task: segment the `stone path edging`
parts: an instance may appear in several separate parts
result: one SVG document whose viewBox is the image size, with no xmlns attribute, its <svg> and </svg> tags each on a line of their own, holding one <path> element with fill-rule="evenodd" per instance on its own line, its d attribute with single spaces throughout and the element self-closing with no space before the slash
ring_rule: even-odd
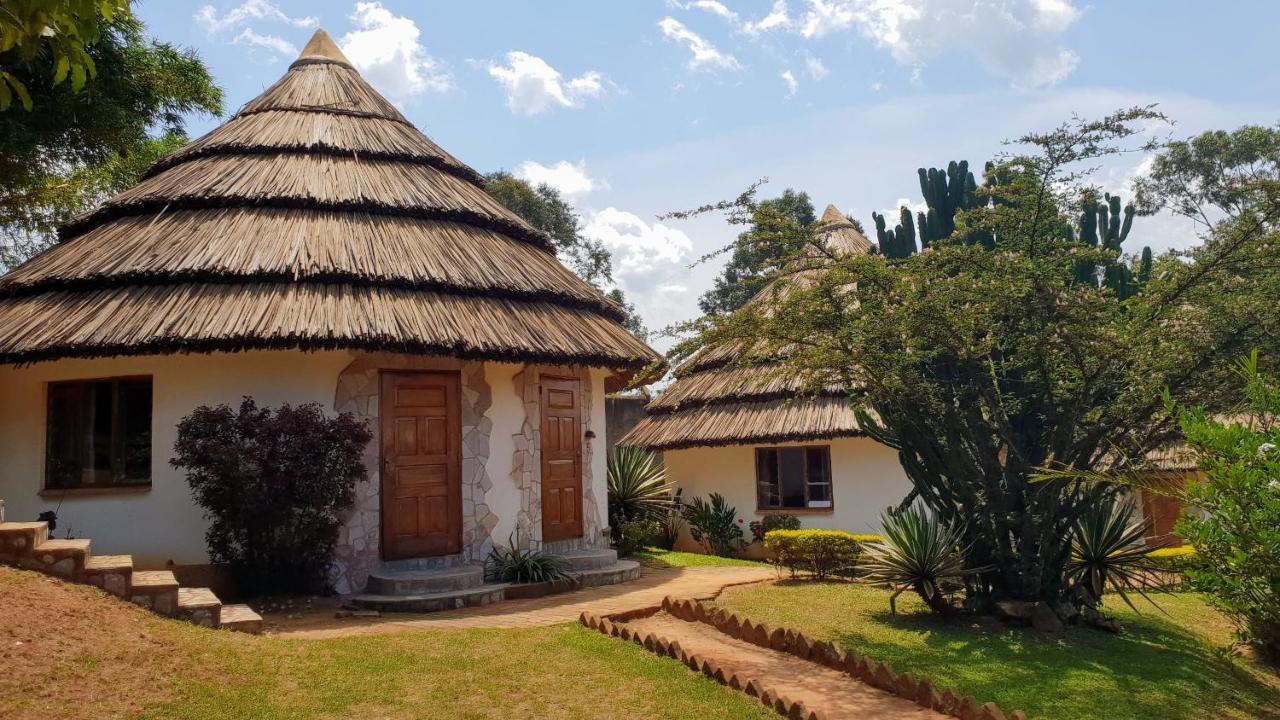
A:
<svg viewBox="0 0 1280 720">
<path fill-rule="evenodd" d="M 660 605 L 603 616 L 583 612 L 579 621 L 587 627 L 611 636 L 634 642 L 659 655 L 674 658 L 721 683 L 755 698 L 782 715 L 803 720 L 825 720 L 824 714 L 769 688 L 759 679 L 728 673 L 713 660 L 692 654 L 675 640 L 661 637 L 654 633 L 633 631 L 626 623 L 663 612 L 682 620 L 705 624 L 734 639 L 774 651 L 786 653 L 840 672 L 857 681 L 900 697 L 924 708 L 965 720 L 1026 720 L 1026 714 L 1020 710 L 1006 716 L 994 702 L 981 705 L 973 698 L 962 696 L 953 689 L 940 690 L 930 681 L 907 672 L 898 675 L 888 663 L 874 661 L 855 651 L 843 651 L 827 641 L 815 641 L 792 629 L 770 627 L 718 608 L 708 608 L 701 600 L 677 599 L 667 596 Z"/>
</svg>

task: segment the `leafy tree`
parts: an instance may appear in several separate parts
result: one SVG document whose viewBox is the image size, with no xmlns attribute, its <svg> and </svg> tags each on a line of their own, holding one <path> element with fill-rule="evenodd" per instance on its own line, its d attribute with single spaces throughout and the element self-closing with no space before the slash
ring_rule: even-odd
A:
<svg viewBox="0 0 1280 720">
<path fill-rule="evenodd" d="M 1131 108 L 1096 121 L 1076 120 L 1020 139 L 1031 151 L 1001 159 L 986 175 L 999 179 L 978 190 L 990 201 L 956 213 L 953 236 L 930 243 L 930 251 L 896 259 L 878 255 L 838 257 L 807 253 L 820 271 L 779 290 L 771 302 L 691 327 L 699 332 L 676 347 L 671 358 L 676 363 L 707 344 L 740 343 L 740 365 L 782 356 L 781 373 L 800 378 L 815 389 L 837 383 L 845 387 L 866 434 L 897 450 L 914 492 L 946 525 L 962 529 L 970 566 L 985 569 L 965 582 L 970 605 L 989 608 L 998 600 L 1042 602 L 1065 616 L 1073 589 L 1066 580 L 1074 526 L 1087 515 L 1114 498 L 1116 489 L 1076 479 L 1035 482 L 1045 467 L 1085 470 L 1129 465 L 1177 435 L 1176 420 L 1161 399 L 1163 391 L 1175 401 L 1223 408 L 1236 396 L 1224 379 L 1232 352 L 1257 345 L 1274 348 L 1280 323 L 1272 309 L 1280 287 L 1280 267 L 1258 259 L 1275 246 L 1274 201 L 1253 212 L 1271 219 L 1245 227 L 1229 218 L 1215 226 L 1188 262 L 1167 258 L 1156 264 L 1146 285 L 1128 298 L 1077 276 L 1079 262 L 1108 266 L 1120 260 L 1118 250 L 1087 244 L 1068 231 L 1091 188 L 1084 167 L 1127 149 L 1136 124 L 1163 117 L 1149 108 Z M 799 227 L 780 243 L 785 247 L 814 247 L 820 240 L 807 228 Z M 1171 183 L 1157 186 L 1171 200 L 1183 200 L 1183 192 Z M 967 239 L 990 236 L 992 249 Z"/>
<path fill-rule="evenodd" d="M 812 225 L 817 219 L 816 213 L 808 194 L 788 188 L 778 197 L 762 201 L 753 207 L 749 217 L 750 228 L 739 235 L 727 264 L 710 289 L 703 294 L 699 301 L 700 310 L 709 315 L 726 315 L 741 307 L 760 290 L 779 266 L 780 261 L 790 256 L 797 249 L 786 245 L 785 240 L 796 228 Z"/>
<path fill-rule="evenodd" d="M 9 110 L 15 94 L 26 111 L 32 111 L 34 103 L 21 69 L 37 63 L 49 64 L 53 71 L 53 83 L 58 86 L 70 77 L 72 90 L 78 92 L 90 77 L 96 76 L 97 68 L 91 53 L 85 48 L 97 40 L 105 23 L 131 15 L 127 0 L 6 0 L 0 11 L 0 112 Z"/>
<path fill-rule="evenodd" d="M 611 256 L 608 250 L 601 242 L 584 236 L 578 214 L 556 189 L 544 183 L 535 186 L 502 170 L 485 175 L 486 189 L 489 194 L 534 227 L 550 236 L 559 254 L 576 274 L 598 289 L 613 282 Z M 614 287 L 605 293 L 607 297 L 623 308 L 627 315 L 623 326 L 643 339 L 648 333 L 634 307 L 620 288 Z"/>
<path fill-rule="evenodd" d="M 52 243 L 54 228 L 67 218 L 90 208 L 106 196 L 134 183 L 147 166 L 182 144 L 185 117 L 193 112 L 221 113 L 223 94 L 196 53 L 144 38 L 142 25 L 131 16 L 117 16 L 86 49 L 97 70 L 95 81 L 79 93 L 56 81 L 56 74 L 43 64 L 31 62 L 12 71 L 22 79 L 39 110 L 31 113 L 14 110 L 0 113 L 0 247 L 0 264 L 11 266 Z"/>
</svg>

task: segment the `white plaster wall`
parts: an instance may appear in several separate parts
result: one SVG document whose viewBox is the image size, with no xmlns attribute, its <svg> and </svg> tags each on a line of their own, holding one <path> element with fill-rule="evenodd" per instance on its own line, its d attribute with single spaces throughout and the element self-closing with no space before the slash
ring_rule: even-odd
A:
<svg viewBox="0 0 1280 720">
<path fill-rule="evenodd" d="M 485 367 L 485 379 L 490 388 L 492 399 L 489 416 L 492 421 L 489 453 L 486 470 L 495 486 L 488 499 L 490 510 L 500 518 L 492 533 L 492 540 L 497 545 L 507 545 L 509 538 L 514 539 L 521 503 L 520 491 L 511 477 L 512 463 L 515 448 L 514 436 L 521 432 L 525 412 L 522 399 L 516 391 L 514 377 L 523 367 L 516 364 L 487 363 Z"/>
<path fill-rule="evenodd" d="M 43 484 L 46 423 L 46 384 L 52 381 L 99 378 L 126 375 L 151 375 L 153 379 L 153 417 L 152 487 L 147 492 L 116 495 L 67 496 L 60 502 L 58 536 L 69 528 L 77 537 L 91 537 L 95 554 L 132 554 L 140 567 L 158 567 L 170 560 L 177 564 L 207 563 L 204 535 L 207 524 L 193 501 L 183 473 L 169 466 L 178 421 L 198 406 L 225 403 L 236 407 L 244 395 L 252 395 L 260 405 L 319 402 L 327 409 L 332 403 L 337 375 L 352 359 L 351 353 L 335 352 L 262 352 L 54 361 L 24 367 L 0 366 L 0 495 L 6 502 L 6 520 L 33 520 L 41 511 L 57 507 L 59 499 L 38 497 Z"/>
<path fill-rule="evenodd" d="M 597 436 L 584 442 L 589 443 L 591 468 L 590 475 L 594 496 L 598 499 L 597 508 L 598 522 L 595 526 L 601 528 L 608 528 L 607 483 L 607 462 L 605 381 L 611 374 L 608 370 L 594 369 L 590 372 L 591 394 L 591 416 L 588 424 L 591 431 Z M 602 541 L 596 537 L 595 541 Z"/>
<path fill-rule="evenodd" d="M 868 438 L 836 438 L 826 442 L 786 443 L 767 447 L 786 446 L 829 445 L 831 449 L 833 508 L 830 512 L 784 511 L 797 515 L 805 528 L 840 529 L 855 533 L 879 532 L 879 514 L 890 506 L 896 506 L 910 491 L 911 485 L 900 465 L 896 452 Z M 720 493 L 746 523 L 761 518 L 765 513 L 756 512 L 755 446 L 730 446 L 665 451 L 664 460 L 670 478 L 682 489 L 686 502 L 696 496 L 706 497 L 713 492 Z M 749 541 L 750 533 L 744 526 L 744 535 Z"/>
</svg>

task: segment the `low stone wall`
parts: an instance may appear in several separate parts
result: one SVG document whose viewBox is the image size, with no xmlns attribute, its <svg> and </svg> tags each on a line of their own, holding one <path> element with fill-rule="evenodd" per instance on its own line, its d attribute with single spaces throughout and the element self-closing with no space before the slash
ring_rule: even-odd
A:
<svg viewBox="0 0 1280 720">
<path fill-rule="evenodd" d="M 802 632 L 758 623 L 722 609 L 708 607 L 700 600 L 676 599 L 667 596 L 661 605 L 602 617 L 583 612 L 580 622 L 587 627 L 611 636 L 634 642 L 658 654 L 678 659 L 692 669 L 755 698 L 785 717 L 817 720 L 824 715 L 763 686 L 757 679 L 727 674 L 711 660 L 700 657 L 681 648 L 678 642 L 658 637 L 651 633 L 636 633 L 626 626 L 627 621 L 664 611 L 682 620 L 710 625 L 730 637 L 762 647 L 790 654 L 844 673 L 852 678 L 930 709 L 964 720 L 1026 720 L 1026 714 L 1020 710 L 1006 716 L 995 703 L 979 704 L 975 698 L 961 695 L 953 689 L 940 690 L 928 679 L 918 678 L 909 672 L 899 674 L 887 663 L 874 661 L 855 651 L 844 651 L 829 642 L 812 640 Z"/>
</svg>

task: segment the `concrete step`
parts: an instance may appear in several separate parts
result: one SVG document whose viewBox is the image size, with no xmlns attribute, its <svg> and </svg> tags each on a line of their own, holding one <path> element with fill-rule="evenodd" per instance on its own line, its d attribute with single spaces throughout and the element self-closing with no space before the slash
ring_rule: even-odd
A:
<svg viewBox="0 0 1280 720">
<path fill-rule="evenodd" d="M 38 569 L 53 575 L 70 578 L 81 572 L 90 556 L 91 539 L 48 539 L 38 543 L 29 557 L 22 560 L 18 563 L 31 569 Z"/>
<path fill-rule="evenodd" d="M 616 550 L 610 548 L 573 551 L 556 555 L 565 563 L 567 571 L 571 573 L 599 569 L 612 566 L 619 561 Z"/>
<path fill-rule="evenodd" d="M 86 562 L 82 573 L 83 581 L 87 584 L 100 588 L 114 595 L 121 597 L 127 596 L 133 571 L 133 561 L 131 555 L 107 555 L 105 556 L 91 556 Z"/>
<path fill-rule="evenodd" d="M 484 584 L 484 568 L 480 565 L 466 565 L 462 566 L 429 570 L 396 571 L 382 569 L 370 575 L 366 589 L 367 593 L 374 595 L 421 595 L 461 591 L 479 587 Z"/>
<path fill-rule="evenodd" d="M 0 560 L 8 562 L 15 562 L 19 557 L 29 555 L 34 548 L 48 539 L 48 524 L 44 522 L 6 522 L 0 524 Z"/>
<path fill-rule="evenodd" d="M 568 573 L 577 580 L 578 587 L 592 587 L 617 584 L 639 578 L 642 571 L 638 562 L 629 560 L 618 560 L 612 565 L 606 567 Z"/>
<path fill-rule="evenodd" d="M 219 598 L 208 588 L 181 588 L 177 589 L 177 608 L 175 616 L 197 625 L 208 627 L 218 627 L 220 622 L 220 612 L 222 604 Z"/>
<path fill-rule="evenodd" d="M 128 599 L 136 604 L 152 609 L 161 614 L 172 616 L 177 612 L 179 584 L 171 571 L 134 571 L 132 574 Z"/>
<path fill-rule="evenodd" d="M 432 612 L 485 605 L 503 600 L 506 584 L 490 584 L 456 591 L 404 595 L 362 594 L 351 597 L 350 601 L 358 607 L 386 612 Z"/>
<path fill-rule="evenodd" d="M 244 604 L 223 605 L 220 614 L 220 627 L 225 629 L 252 634 L 258 634 L 262 632 L 263 626 L 263 617 Z"/>
</svg>

